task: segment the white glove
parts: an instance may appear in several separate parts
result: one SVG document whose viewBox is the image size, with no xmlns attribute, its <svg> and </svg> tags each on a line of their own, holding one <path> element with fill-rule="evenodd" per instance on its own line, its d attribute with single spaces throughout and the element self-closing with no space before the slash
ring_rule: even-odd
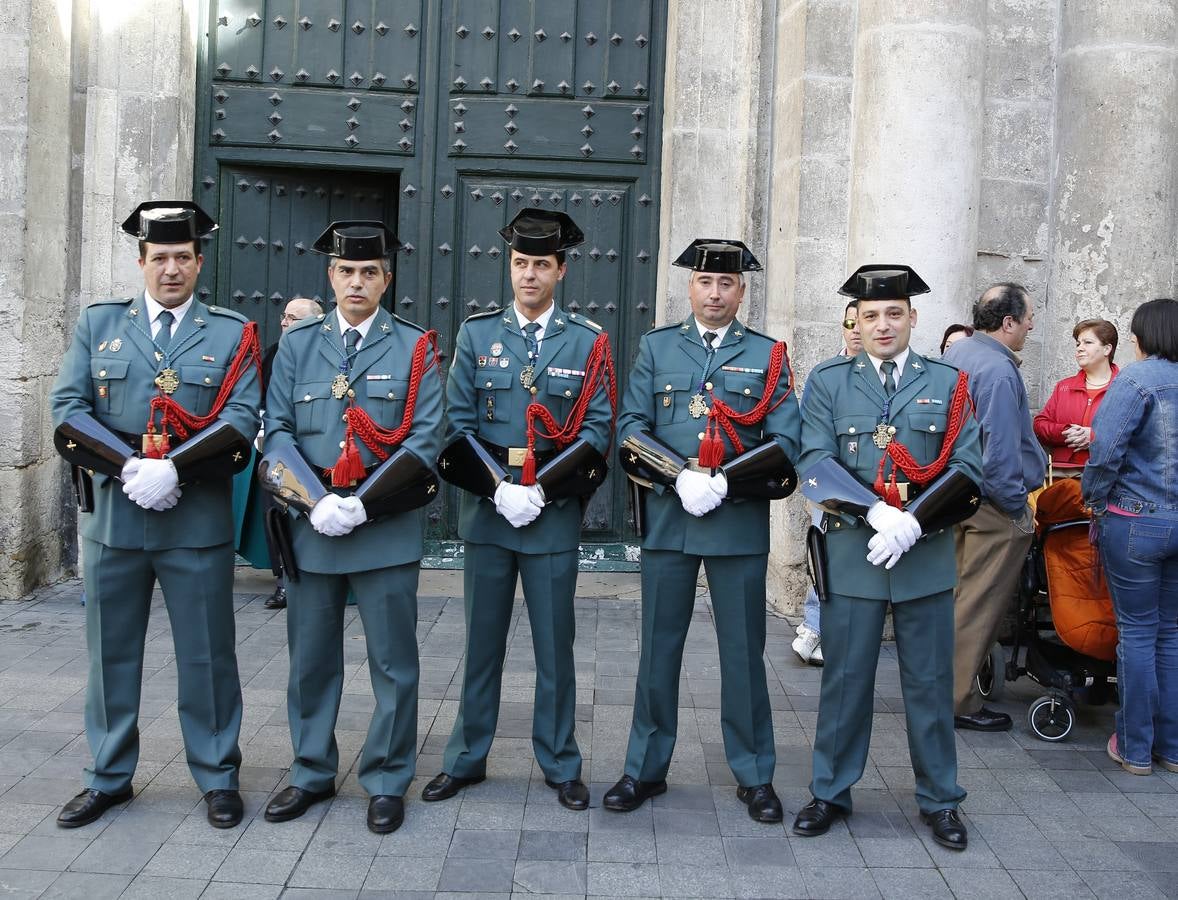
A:
<svg viewBox="0 0 1178 900">
<path fill-rule="evenodd" d="M 700 472 L 684 469 L 677 477 L 675 487 L 685 511 L 694 516 L 701 517 L 719 506 L 723 499 L 723 495 L 719 494 L 713 486 L 713 477 Z M 726 494 L 726 480 L 724 486 Z"/>
<path fill-rule="evenodd" d="M 162 511 L 175 506 L 180 496 L 177 473 L 174 465 L 170 459 L 140 459 L 138 466 L 133 469 L 133 476 L 123 484 L 123 492 L 134 502 L 142 508 L 157 511 Z M 128 469 L 129 463 L 124 466 L 124 474 Z"/>
<path fill-rule="evenodd" d="M 886 568 L 891 569 L 903 554 L 909 550 L 922 535 L 922 529 L 919 523 L 911 513 L 890 506 L 879 500 L 867 513 L 868 524 L 878 532 L 869 542 L 868 559 L 874 566 L 887 559 Z"/>
<path fill-rule="evenodd" d="M 353 522 L 355 515 L 355 511 L 345 505 L 345 499 L 333 493 L 328 493 L 316 503 L 312 510 L 309 517 L 310 522 L 315 531 L 325 536 L 332 537 L 344 536 L 352 531 L 355 526 Z"/>
<path fill-rule="evenodd" d="M 875 533 L 868 542 L 869 551 L 866 558 L 874 566 L 878 566 L 886 561 L 885 568 L 891 570 L 899 560 L 905 551 L 893 549 L 881 533 Z"/>
<path fill-rule="evenodd" d="M 709 479 L 709 483 L 712 490 L 723 500 L 727 496 L 728 484 L 726 476 L 723 471 L 719 471 Z"/>
<path fill-rule="evenodd" d="M 542 508 L 546 505 L 546 500 L 542 486 L 537 483 L 526 488 L 529 493 L 529 497 L 533 503 Z"/>
<path fill-rule="evenodd" d="M 535 502 L 533 488 L 502 481 L 497 489 L 493 498 L 497 512 L 501 515 L 515 528 L 523 527 L 533 522 L 540 514 L 542 507 Z"/>
<path fill-rule="evenodd" d="M 131 480 L 139 470 L 142 459 L 138 457 L 132 456 L 125 462 L 120 475 L 120 479 L 125 483 Z"/>
<path fill-rule="evenodd" d="M 340 510 L 343 511 L 346 521 L 349 526 L 349 531 L 366 522 L 368 517 L 362 502 L 357 496 L 350 496 L 342 499 L 339 505 Z"/>
</svg>

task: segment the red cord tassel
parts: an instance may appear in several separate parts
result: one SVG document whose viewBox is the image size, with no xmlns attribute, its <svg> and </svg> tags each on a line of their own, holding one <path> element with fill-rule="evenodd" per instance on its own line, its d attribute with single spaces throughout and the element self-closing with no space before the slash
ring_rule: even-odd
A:
<svg viewBox="0 0 1178 900">
<path fill-rule="evenodd" d="M 720 467 L 724 460 L 724 446 L 719 434 L 719 430 L 710 418 L 705 430 L 705 436 L 701 441 L 698 454 L 700 467 L 704 469 L 714 469 Z"/>
<path fill-rule="evenodd" d="M 521 482 L 522 486 L 530 486 L 536 484 L 536 460 L 533 448 L 529 447 L 526 453 L 522 467 Z"/>
<path fill-rule="evenodd" d="M 344 448 L 336 464 L 332 469 L 332 487 L 346 487 L 364 478 L 366 471 L 359 451 L 349 428 Z"/>
</svg>

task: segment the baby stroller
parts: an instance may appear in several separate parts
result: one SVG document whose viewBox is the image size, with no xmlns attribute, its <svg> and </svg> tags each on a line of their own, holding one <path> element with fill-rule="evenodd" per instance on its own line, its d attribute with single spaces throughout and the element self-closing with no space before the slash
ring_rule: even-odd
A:
<svg viewBox="0 0 1178 900">
<path fill-rule="evenodd" d="M 996 700 L 1003 681 L 1013 681 L 1025 674 L 1048 690 L 1028 707 L 1027 723 L 1040 740 L 1055 742 L 1065 740 L 1075 724 L 1076 702 L 1098 705 L 1115 699 L 1117 631 L 1114 612 L 1095 548 L 1089 542 L 1090 520 L 1082 502 L 1079 479 L 1062 479 L 1039 493 L 1036 511 L 1036 535 L 1025 562 L 1018 593 L 1018 605 L 1010 660 L 1006 661 L 1000 647 L 995 648 L 978 680 L 984 694 Z"/>
</svg>

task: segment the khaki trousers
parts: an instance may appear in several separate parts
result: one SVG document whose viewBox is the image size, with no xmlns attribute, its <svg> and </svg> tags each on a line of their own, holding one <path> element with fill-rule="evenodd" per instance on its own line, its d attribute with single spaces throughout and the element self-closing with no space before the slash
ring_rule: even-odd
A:
<svg viewBox="0 0 1178 900">
<path fill-rule="evenodd" d="M 995 640 L 1005 612 L 1010 608 L 1033 533 L 1033 515 L 1028 505 L 1017 520 L 989 503 L 983 501 L 976 514 L 954 527 L 958 581 L 955 592 L 954 715 L 973 715 L 982 708 L 982 698 L 977 689 L 975 675 Z"/>
</svg>

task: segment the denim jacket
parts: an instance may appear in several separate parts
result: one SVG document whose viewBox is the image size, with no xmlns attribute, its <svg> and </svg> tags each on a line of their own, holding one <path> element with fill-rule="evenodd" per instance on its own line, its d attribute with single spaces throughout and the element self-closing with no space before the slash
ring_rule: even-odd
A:
<svg viewBox="0 0 1178 900">
<path fill-rule="evenodd" d="M 1178 364 L 1155 356 L 1125 367 L 1113 381 L 1093 421 L 1094 438 L 1082 480 L 1084 501 L 1099 515 L 1111 504 L 1130 513 L 1178 519 Z"/>
</svg>

